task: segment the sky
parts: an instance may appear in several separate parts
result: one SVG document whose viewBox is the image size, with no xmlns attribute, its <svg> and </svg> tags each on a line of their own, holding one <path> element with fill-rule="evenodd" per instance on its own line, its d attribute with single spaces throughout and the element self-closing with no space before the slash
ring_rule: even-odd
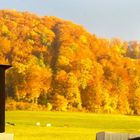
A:
<svg viewBox="0 0 140 140">
<path fill-rule="evenodd" d="M 22 0 L 24 1 L 18 0 L 0 0 L 0 9 L 13 9 L 19 11 L 28 11 L 37 14 L 41 16 L 47 15 L 48 16 L 54 16 L 67 20 L 69 20 L 77 24 L 79 24 L 85 27 L 90 33 L 95 34 L 99 37 L 112 38 L 120 38 L 127 41 L 133 40 L 137 40 L 140 41 L 140 0 Z"/>
</svg>

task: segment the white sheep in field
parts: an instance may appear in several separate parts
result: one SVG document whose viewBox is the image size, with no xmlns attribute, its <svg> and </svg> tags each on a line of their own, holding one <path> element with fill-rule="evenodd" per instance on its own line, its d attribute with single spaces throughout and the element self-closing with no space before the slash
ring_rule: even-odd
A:
<svg viewBox="0 0 140 140">
<path fill-rule="evenodd" d="M 46 127 L 51 127 L 52 126 L 49 122 L 48 124 L 47 122 Z"/>
<path fill-rule="evenodd" d="M 41 125 L 40 122 L 36 122 L 36 126 L 40 126 Z"/>
</svg>

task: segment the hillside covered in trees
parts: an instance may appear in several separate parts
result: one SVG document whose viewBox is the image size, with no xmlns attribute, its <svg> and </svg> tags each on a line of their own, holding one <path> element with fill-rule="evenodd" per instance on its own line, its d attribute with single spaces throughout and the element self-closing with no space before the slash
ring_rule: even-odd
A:
<svg viewBox="0 0 140 140">
<path fill-rule="evenodd" d="M 32 105 L 37 106 L 41 109 L 42 108 L 49 110 L 70 111 L 79 111 L 102 112 L 111 113 L 134 114 L 140 114 L 140 43 L 135 41 L 128 42 L 118 39 L 109 39 L 99 38 L 86 31 L 83 27 L 67 21 L 54 17 L 45 16 L 41 17 L 27 12 L 21 12 L 2 10 L 0 13 L 0 64 L 10 64 L 13 66 L 7 73 L 6 85 L 7 99 L 7 109 L 29 109 Z"/>
</svg>

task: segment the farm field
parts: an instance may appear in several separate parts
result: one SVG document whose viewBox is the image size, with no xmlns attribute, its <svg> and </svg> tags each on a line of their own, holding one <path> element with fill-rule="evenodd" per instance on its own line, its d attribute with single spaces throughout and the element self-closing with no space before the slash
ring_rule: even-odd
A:
<svg viewBox="0 0 140 140">
<path fill-rule="evenodd" d="M 124 132 L 136 133 L 140 133 L 140 117 L 138 116 L 113 115 L 96 114 L 88 113 L 63 112 L 46 112 L 40 111 L 42 112 L 28 111 L 10 111 L 6 112 L 6 122 L 10 122 L 16 125 L 6 125 L 6 133 L 14 133 L 14 140 L 95 140 L 95 136 L 97 132 L 103 131 Z M 51 124 L 51 126 L 47 127 L 46 124 Z M 40 125 L 39 126 L 35 123 L 40 123 Z"/>
</svg>

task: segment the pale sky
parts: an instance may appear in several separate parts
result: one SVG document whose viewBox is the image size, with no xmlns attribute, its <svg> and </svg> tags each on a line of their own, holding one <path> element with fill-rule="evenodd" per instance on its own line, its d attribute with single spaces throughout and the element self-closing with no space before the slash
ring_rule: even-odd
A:
<svg viewBox="0 0 140 140">
<path fill-rule="evenodd" d="M 120 38 L 124 40 L 139 40 L 140 42 L 140 0 L 22 0 L 0 0 L 0 9 L 14 9 L 18 11 L 27 11 L 40 15 L 57 16 L 57 17 L 72 21 L 76 23 L 84 26 L 87 30 L 93 34 L 95 34 L 100 37 L 112 38 L 115 37 Z"/>
</svg>

